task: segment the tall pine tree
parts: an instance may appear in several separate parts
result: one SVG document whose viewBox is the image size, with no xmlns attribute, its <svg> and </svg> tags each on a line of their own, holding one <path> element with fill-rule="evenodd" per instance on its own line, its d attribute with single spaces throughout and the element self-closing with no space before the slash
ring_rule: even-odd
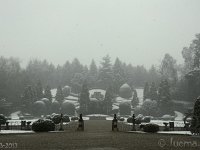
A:
<svg viewBox="0 0 200 150">
<path fill-rule="evenodd" d="M 157 100 L 158 96 L 157 92 L 157 88 L 155 82 L 152 82 L 150 88 L 149 94 L 149 98 L 152 100 Z"/>
<path fill-rule="evenodd" d="M 89 91 L 88 86 L 86 82 L 84 82 L 82 86 L 81 92 L 80 95 L 79 104 L 80 102 L 80 113 L 85 114 L 89 113 L 88 112 L 88 107 L 90 100 L 89 95 Z"/>
<path fill-rule="evenodd" d="M 113 75 L 112 70 L 111 66 L 112 68 L 111 61 L 109 55 L 108 55 L 104 57 L 103 56 L 103 61 L 101 62 L 101 66 L 99 74 L 99 81 L 100 87 L 104 88 L 102 89 L 106 89 L 110 86 L 108 85 L 112 85 L 113 79 Z"/>
<path fill-rule="evenodd" d="M 62 90 L 61 86 L 58 86 L 56 94 L 56 97 L 55 97 L 57 101 L 61 104 L 63 102 L 64 98 L 63 90 Z"/>
<path fill-rule="evenodd" d="M 146 81 L 143 93 L 143 100 L 145 100 L 149 98 L 149 92 L 150 88 L 149 87 L 149 83 L 147 82 Z"/>
<path fill-rule="evenodd" d="M 50 86 L 46 85 L 48 86 L 46 87 L 44 93 L 44 97 L 50 100 L 51 101 L 52 101 L 52 97 L 51 90 Z"/>
<path fill-rule="evenodd" d="M 113 94 L 112 90 L 113 91 L 111 86 L 109 86 L 109 87 L 106 91 L 104 102 L 104 111 L 107 115 L 108 114 L 110 113 L 112 109 L 112 104 Z"/>
<path fill-rule="evenodd" d="M 119 89 L 121 86 L 122 85 L 125 83 L 125 72 L 123 68 L 122 63 L 119 59 L 120 58 L 116 58 L 115 62 L 113 66 L 113 78 L 114 76 L 113 83 L 113 88 L 115 93 L 118 94 Z"/>
</svg>

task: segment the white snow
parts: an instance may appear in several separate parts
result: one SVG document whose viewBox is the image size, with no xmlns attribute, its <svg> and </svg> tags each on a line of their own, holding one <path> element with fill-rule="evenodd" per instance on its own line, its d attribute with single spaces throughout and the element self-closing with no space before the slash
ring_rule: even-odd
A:
<svg viewBox="0 0 200 150">
<path fill-rule="evenodd" d="M 89 90 L 89 92 L 90 96 L 94 94 L 94 92 L 99 92 L 103 95 L 105 96 L 106 91 L 102 89 L 93 89 Z"/>
<path fill-rule="evenodd" d="M 139 105 L 142 105 L 143 103 L 143 93 L 144 89 L 140 88 L 141 89 L 136 89 L 138 98 L 139 98 Z"/>
<path fill-rule="evenodd" d="M 52 98 L 53 97 L 55 97 L 57 92 L 57 89 L 51 89 Z"/>
<path fill-rule="evenodd" d="M 22 133 L 20 134 L 25 133 L 36 133 L 34 131 L 30 131 L 20 130 L 2 130 L 1 129 L 0 134 L 17 134 Z"/>
<path fill-rule="evenodd" d="M 158 131 L 157 133 L 161 134 L 165 134 L 178 135 L 176 134 L 181 135 L 192 135 L 190 131 Z M 143 134 L 147 132 L 139 131 L 127 131 L 130 133 L 142 133 Z"/>
<path fill-rule="evenodd" d="M 120 103 L 126 102 L 131 104 L 131 99 L 127 99 L 120 97 L 116 97 L 115 102 L 119 104 Z"/>
<path fill-rule="evenodd" d="M 184 114 L 180 113 L 182 112 L 174 111 L 176 117 L 175 118 L 176 121 L 183 121 L 184 117 L 185 117 Z"/>
<path fill-rule="evenodd" d="M 69 100 L 78 101 L 78 97 L 76 97 L 69 95 L 71 96 L 65 97 L 65 100 Z"/>
<path fill-rule="evenodd" d="M 19 114 L 20 116 L 21 111 L 18 111 L 11 113 L 10 118 L 11 116 L 11 119 L 15 120 L 19 119 Z"/>
<path fill-rule="evenodd" d="M 174 134 L 177 135 L 175 134 L 186 135 L 191 135 L 193 134 L 189 131 L 160 131 L 157 133 L 166 134 Z"/>
</svg>

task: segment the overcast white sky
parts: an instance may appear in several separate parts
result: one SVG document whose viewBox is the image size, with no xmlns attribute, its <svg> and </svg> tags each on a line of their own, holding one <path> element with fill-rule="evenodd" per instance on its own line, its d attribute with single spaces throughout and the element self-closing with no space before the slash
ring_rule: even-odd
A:
<svg viewBox="0 0 200 150">
<path fill-rule="evenodd" d="M 169 53 L 180 62 L 182 62 L 181 50 L 184 46 L 188 46 L 192 39 L 194 39 L 196 33 L 200 33 L 200 0 L 0 0 L 0 56 L 12 56 L 20 58 L 23 64 L 27 63 L 29 59 L 34 58 L 45 59 L 56 64 L 62 64 L 67 60 L 71 60 L 76 57 L 84 64 L 90 64 L 92 57 L 98 63 L 102 57 L 108 54 L 114 59 L 118 57 L 123 61 L 137 65 L 143 65 L 148 67 L 152 64 L 159 64 L 165 53 Z"/>
</svg>

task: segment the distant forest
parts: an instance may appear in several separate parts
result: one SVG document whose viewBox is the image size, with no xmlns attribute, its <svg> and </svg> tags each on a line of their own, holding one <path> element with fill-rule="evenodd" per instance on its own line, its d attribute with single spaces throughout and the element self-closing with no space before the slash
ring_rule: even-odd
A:
<svg viewBox="0 0 200 150">
<path fill-rule="evenodd" d="M 158 89 L 162 79 L 167 79 L 169 82 L 172 99 L 183 101 L 193 101 L 199 95 L 200 87 L 200 34 L 197 34 L 195 39 L 191 43 L 189 47 L 183 48 L 182 55 L 185 61 L 184 64 L 177 64 L 175 59 L 169 54 L 165 54 L 160 64 L 157 66 L 152 65 L 151 69 L 147 69 L 143 66 L 134 66 L 131 64 L 127 64 L 123 62 L 117 57 L 112 65 L 109 54 L 102 58 L 99 66 L 96 65 L 95 60 L 91 60 L 91 64 L 89 66 L 83 65 L 76 57 L 72 62 L 66 61 L 65 64 L 56 66 L 45 60 L 30 60 L 25 69 L 21 67 L 19 59 L 15 58 L 10 58 L 0 57 L 0 98 L 13 103 L 17 105 L 21 103 L 21 99 L 24 89 L 29 85 L 36 86 L 40 81 L 44 89 L 48 86 L 52 89 L 60 86 L 63 87 L 66 85 L 72 87 L 72 93 L 80 93 L 83 82 L 87 81 L 89 88 L 97 88 L 106 89 L 110 86 L 112 86 L 115 93 L 117 94 L 120 86 L 124 83 L 128 83 L 133 88 L 144 87 L 145 83 L 150 83 L 154 82 Z"/>
</svg>

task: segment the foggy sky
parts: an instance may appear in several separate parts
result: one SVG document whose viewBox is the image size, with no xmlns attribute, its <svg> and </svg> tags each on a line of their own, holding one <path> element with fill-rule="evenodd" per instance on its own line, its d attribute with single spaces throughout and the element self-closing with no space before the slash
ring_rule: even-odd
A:
<svg viewBox="0 0 200 150">
<path fill-rule="evenodd" d="M 159 64 L 165 53 L 169 53 L 181 63 L 182 59 L 181 52 L 183 47 L 188 46 L 192 39 L 194 39 L 196 33 L 200 33 L 200 0 L 0 0 L 0 56 L 8 57 L 13 56 L 21 59 L 23 65 L 27 64 L 28 60 L 34 58 L 45 59 L 56 64 L 63 64 L 67 60 L 71 60 L 76 57 L 84 64 L 90 64 L 93 57 L 98 64 L 102 57 L 108 54 L 112 57 L 112 62 L 117 57 L 126 62 L 135 65 L 143 65 L 148 67 L 152 64 Z"/>
</svg>

